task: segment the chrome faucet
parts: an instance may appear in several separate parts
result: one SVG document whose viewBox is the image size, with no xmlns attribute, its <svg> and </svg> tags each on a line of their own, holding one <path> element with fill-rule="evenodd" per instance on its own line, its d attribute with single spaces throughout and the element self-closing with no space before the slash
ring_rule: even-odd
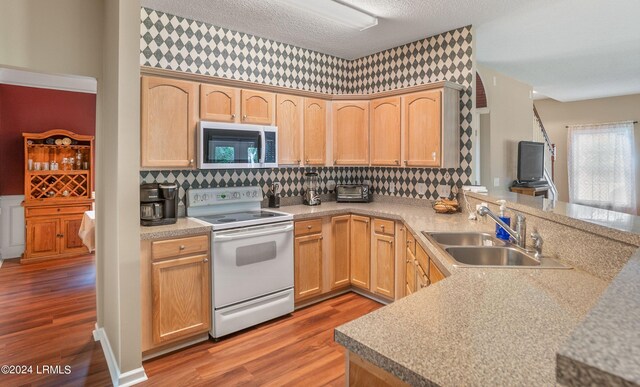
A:
<svg viewBox="0 0 640 387">
<path fill-rule="evenodd" d="M 533 245 L 535 252 L 535 258 L 539 260 L 543 257 L 542 252 L 543 241 L 540 235 L 536 229 L 534 227 L 534 232 L 530 234 L 533 241 Z"/>
<path fill-rule="evenodd" d="M 526 249 L 526 218 L 521 214 L 516 214 L 514 226 L 515 230 L 510 227 L 505 223 L 495 214 L 486 206 L 482 206 L 478 208 L 477 213 L 481 216 L 487 215 L 506 231 L 511 237 L 515 243 L 517 245 L 523 249 Z"/>
</svg>

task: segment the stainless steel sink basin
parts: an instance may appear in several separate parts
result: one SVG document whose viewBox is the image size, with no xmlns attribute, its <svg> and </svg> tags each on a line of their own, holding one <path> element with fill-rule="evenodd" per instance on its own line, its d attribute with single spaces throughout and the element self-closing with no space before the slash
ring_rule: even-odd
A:
<svg viewBox="0 0 640 387">
<path fill-rule="evenodd" d="M 512 247 L 506 247 L 448 247 L 444 249 L 458 262 L 463 265 L 482 266 L 540 266 L 540 262 L 532 257 L 517 249 Z"/>
<path fill-rule="evenodd" d="M 504 241 L 499 240 L 489 233 L 467 232 L 430 232 L 432 233 L 422 232 L 427 236 L 429 236 L 439 244 L 447 246 L 503 246 L 505 245 Z"/>
</svg>

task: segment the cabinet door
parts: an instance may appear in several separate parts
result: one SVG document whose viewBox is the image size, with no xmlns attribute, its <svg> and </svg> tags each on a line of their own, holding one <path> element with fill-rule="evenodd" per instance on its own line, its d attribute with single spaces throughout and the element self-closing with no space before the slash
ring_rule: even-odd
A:
<svg viewBox="0 0 640 387">
<path fill-rule="evenodd" d="M 191 82 L 153 77 L 142 77 L 141 96 L 141 167 L 178 167 L 185 168 L 194 167 L 195 154 L 196 126 L 198 114 L 197 98 L 198 92 L 198 84 Z"/>
<path fill-rule="evenodd" d="M 333 116 L 333 136 L 334 164 L 339 165 L 367 165 L 369 162 L 369 102 L 356 101 L 352 102 L 334 102 L 332 110 Z"/>
<path fill-rule="evenodd" d="M 60 222 L 59 218 L 31 218 L 26 220 L 26 230 L 25 259 L 43 257 L 58 254 L 60 247 Z"/>
<path fill-rule="evenodd" d="M 241 99 L 242 123 L 272 125 L 273 123 L 273 112 L 275 100 L 275 96 L 272 93 L 247 90 L 242 89 L 241 92 Z"/>
<path fill-rule="evenodd" d="M 296 237 L 294 241 L 294 268 L 295 276 L 294 280 L 295 296 L 295 301 L 317 295 L 321 294 L 322 288 L 322 234 L 307 235 L 309 236 Z"/>
<path fill-rule="evenodd" d="M 371 119 L 370 123 L 371 129 L 371 165 L 378 165 L 400 166 L 401 150 L 401 104 L 400 97 L 390 97 L 388 98 L 378 99 L 371 101 Z"/>
<path fill-rule="evenodd" d="M 409 247 L 407 247 L 406 254 L 406 294 L 404 295 L 409 295 L 416 291 L 416 270 L 417 262 L 413 253 Z"/>
<path fill-rule="evenodd" d="M 61 229 L 61 253 L 78 253 L 80 254 L 88 251 L 82 240 L 78 234 L 82 221 L 82 215 L 77 215 L 75 216 L 68 216 L 62 217 L 60 221 Z"/>
<path fill-rule="evenodd" d="M 223 122 L 238 122 L 237 115 L 237 108 L 236 95 L 238 90 L 234 88 L 207 84 L 200 84 L 200 119 Z"/>
<path fill-rule="evenodd" d="M 370 290 L 370 266 L 371 262 L 370 253 L 370 221 L 368 217 L 352 215 L 350 230 L 351 234 L 350 257 L 350 269 L 351 285 Z"/>
<path fill-rule="evenodd" d="M 433 284 L 442 280 L 446 278 L 444 275 L 438 268 L 434 263 L 432 259 L 430 259 L 429 262 L 429 275 L 430 283 Z"/>
<path fill-rule="evenodd" d="M 405 120 L 405 165 L 410 166 L 417 166 L 436 167 L 441 165 L 441 91 L 429 91 L 406 95 L 404 98 Z"/>
<path fill-rule="evenodd" d="M 326 101 L 318 99 L 305 98 L 304 107 L 304 163 L 307 165 L 324 165 L 326 158 Z"/>
<path fill-rule="evenodd" d="M 209 264 L 207 255 L 197 255 L 152 263 L 152 319 L 153 341 L 155 345 L 208 330 L 210 326 L 210 299 Z"/>
<path fill-rule="evenodd" d="M 299 165 L 301 160 L 300 151 L 300 147 L 302 131 L 303 98 L 290 95 L 278 94 L 276 98 L 276 119 L 278 130 L 278 164 Z"/>
<path fill-rule="evenodd" d="M 332 230 L 330 267 L 331 279 L 330 277 L 331 289 L 347 286 L 350 284 L 350 239 L 351 235 L 350 231 L 351 219 L 350 215 L 332 217 L 331 222 Z"/>
<path fill-rule="evenodd" d="M 382 234 L 373 233 L 372 252 L 372 291 L 386 297 L 393 298 L 395 293 L 395 260 L 394 237 Z"/>
</svg>

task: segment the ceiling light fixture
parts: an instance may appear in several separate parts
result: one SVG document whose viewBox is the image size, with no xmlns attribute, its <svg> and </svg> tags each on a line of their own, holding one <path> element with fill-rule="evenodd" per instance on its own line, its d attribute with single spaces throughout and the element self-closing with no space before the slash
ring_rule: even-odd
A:
<svg viewBox="0 0 640 387">
<path fill-rule="evenodd" d="M 317 15 L 362 31 L 377 25 L 378 23 L 378 18 L 339 2 L 332 0 L 315 0 L 311 1 L 305 0 L 280 0 L 283 2 L 293 6 L 301 10 L 313 13 Z"/>
</svg>

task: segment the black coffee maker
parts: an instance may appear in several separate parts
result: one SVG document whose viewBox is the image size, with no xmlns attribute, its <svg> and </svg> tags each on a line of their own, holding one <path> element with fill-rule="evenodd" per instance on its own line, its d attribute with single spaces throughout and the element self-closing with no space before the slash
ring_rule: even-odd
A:
<svg viewBox="0 0 640 387">
<path fill-rule="evenodd" d="M 173 224 L 177 222 L 178 214 L 178 187 L 177 183 L 151 183 L 140 185 L 140 221 L 142 226 L 152 226 Z"/>
</svg>

